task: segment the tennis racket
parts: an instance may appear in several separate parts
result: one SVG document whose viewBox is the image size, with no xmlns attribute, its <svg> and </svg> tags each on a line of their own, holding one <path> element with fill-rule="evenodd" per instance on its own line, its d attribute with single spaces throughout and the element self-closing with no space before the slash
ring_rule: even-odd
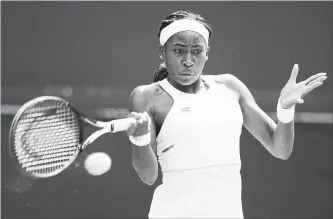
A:
<svg viewBox="0 0 333 219">
<path fill-rule="evenodd" d="M 23 105 L 16 114 L 10 128 L 9 144 L 11 154 L 15 162 L 22 172 L 34 178 L 45 178 L 54 176 L 65 170 L 78 156 L 84 149 L 102 135 L 108 133 L 114 133 L 127 130 L 135 120 L 131 118 L 118 119 L 107 122 L 98 121 L 84 116 L 79 112 L 66 100 L 58 97 L 50 96 L 42 96 L 31 100 Z M 89 136 L 87 139 L 83 140 L 83 128 L 84 122 L 99 129 Z"/>
</svg>

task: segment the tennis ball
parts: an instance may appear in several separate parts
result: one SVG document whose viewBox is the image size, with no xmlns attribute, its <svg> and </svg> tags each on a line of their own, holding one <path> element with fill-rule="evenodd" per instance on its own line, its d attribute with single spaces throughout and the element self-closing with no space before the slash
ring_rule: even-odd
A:
<svg viewBox="0 0 333 219">
<path fill-rule="evenodd" d="M 106 153 L 100 152 L 96 152 L 94 153 L 93 153 L 88 156 L 87 157 L 84 163 L 85 168 L 87 172 L 91 175 L 96 176 L 101 175 L 105 173 L 110 170 L 112 162 L 110 156 L 109 157 Z"/>
</svg>

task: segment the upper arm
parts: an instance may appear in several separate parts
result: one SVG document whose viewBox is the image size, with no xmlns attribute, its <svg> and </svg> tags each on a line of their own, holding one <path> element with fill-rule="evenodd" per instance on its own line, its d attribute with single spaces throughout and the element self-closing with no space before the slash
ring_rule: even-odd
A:
<svg viewBox="0 0 333 219">
<path fill-rule="evenodd" d="M 227 83 L 235 90 L 239 93 L 239 101 L 243 114 L 243 124 L 246 129 L 270 152 L 272 152 L 272 138 L 276 127 L 276 123 L 258 106 L 253 96 L 247 86 L 236 77 L 230 74 L 226 75 L 227 79 Z"/>
<path fill-rule="evenodd" d="M 149 90 L 149 86 L 143 85 L 145 86 L 139 86 L 134 89 L 131 94 L 129 100 L 129 112 L 139 112 L 137 113 L 147 112 L 151 119 L 150 129 L 151 137 L 151 146 L 155 154 L 156 155 L 157 155 L 157 151 L 156 144 L 157 146 L 156 139 L 156 127 L 153 115 L 151 110 L 152 106 L 153 96 Z"/>
</svg>

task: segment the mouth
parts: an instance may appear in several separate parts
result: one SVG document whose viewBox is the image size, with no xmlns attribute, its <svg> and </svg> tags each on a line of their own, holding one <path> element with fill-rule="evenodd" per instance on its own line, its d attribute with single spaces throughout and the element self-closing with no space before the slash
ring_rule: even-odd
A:
<svg viewBox="0 0 333 219">
<path fill-rule="evenodd" d="M 184 72 L 179 75 L 186 76 L 193 76 L 196 74 L 189 72 Z"/>
</svg>

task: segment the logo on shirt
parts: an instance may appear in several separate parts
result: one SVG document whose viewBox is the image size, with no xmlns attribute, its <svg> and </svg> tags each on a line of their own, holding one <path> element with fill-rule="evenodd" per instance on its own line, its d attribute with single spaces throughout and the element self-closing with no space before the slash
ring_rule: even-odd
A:
<svg viewBox="0 0 333 219">
<path fill-rule="evenodd" d="M 189 112 L 190 111 L 190 107 L 185 107 L 181 110 L 184 112 Z"/>
<path fill-rule="evenodd" d="M 173 145 L 169 146 L 163 150 L 162 149 L 162 153 L 164 153 L 168 151 L 169 150 L 174 147 L 174 143 Z"/>
</svg>

